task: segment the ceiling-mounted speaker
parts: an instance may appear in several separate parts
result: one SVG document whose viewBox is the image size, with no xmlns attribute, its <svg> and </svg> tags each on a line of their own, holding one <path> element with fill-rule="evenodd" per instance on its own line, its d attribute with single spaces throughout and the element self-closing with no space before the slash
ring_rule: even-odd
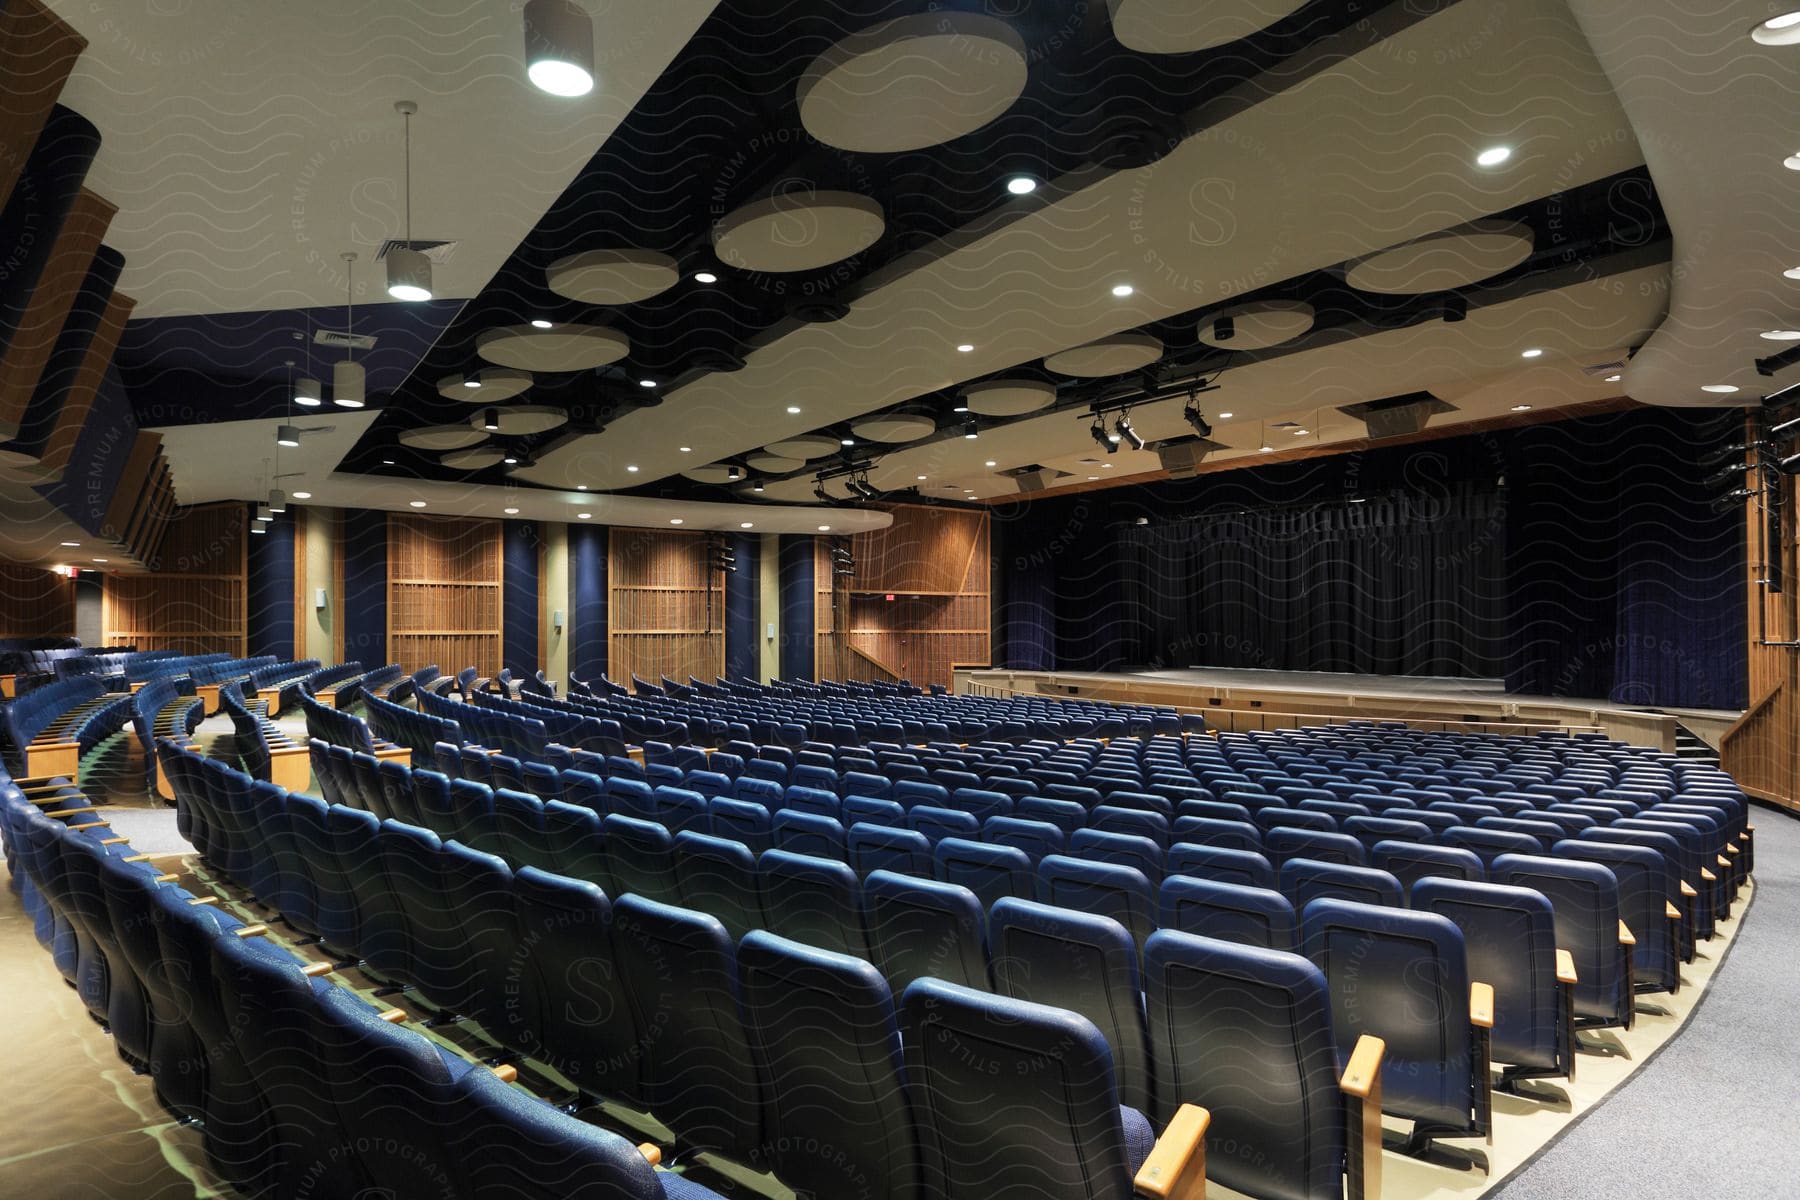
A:
<svg viewBox="0 0 1800 1200">
<path fill-rule="evenodd" d="M 1163 468 L 1172 479 L 1182 479 L 1194 477 L 1201 463 L 1213 452 L 1229 448 L 1224 444 L 1205 438 L 1194 437 L 1173 439 L 1156 443 L 1154 447 Z"/>
<path fill-rule="evenodd" d="M 1378 440 L 1415 434 L 1423 431 L 1432 415 L 1456 411 L 1455 407 L 1426 392 L 1417 392 L 1401 396 L 1341 407 L 1339 411 L 1364 422 L 1369 439 Z"/>
<path fill-rule="evenodd" d="M 1042 491 L 1060 479 L 1070 477 L 1069 473 L 1034 464 L 1027 466 L 1009 469 L 998 473 L 1016 480 L 1019 493 L 1032 493 Z"/>
</svg>

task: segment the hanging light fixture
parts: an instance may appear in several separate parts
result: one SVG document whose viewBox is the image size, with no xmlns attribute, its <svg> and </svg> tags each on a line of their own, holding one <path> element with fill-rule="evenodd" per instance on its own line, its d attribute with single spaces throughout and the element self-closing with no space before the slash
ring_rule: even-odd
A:
<svg viewBox="0 0 1800 1200">
<path fill-rule="evenodd" d="M 309 407 L 320 406 L 323 397 L 322 386 L 318 379 L 311 377 L 310 363 L 311 347 L 311 328 L 310 313 L 308 313 L 306 334 L 302 337 L 306 358 L 305 375 L 296 382 L 291 383 L 291 393 L 294 404 Z"/>
<path fill-rule="evenodd" d="M 270 522 L 274 519 L 271 509 L 266 505 L 259 505 L 256 510 L 255 521 L 260 524 Z"/>
<path fill-rule="evenodd" d="M 500 428 L 500 420 L 498 408 L 487 408 L 481 411 L 481 428 L 488 432 L 497 432 Z"/>
<path fill-rule="evenodd" d="M 282 424 L 277 427 L 277 446 L 292 448 L 298 448 L 301 443 L 301 432 L 298 427 L 287 424 Z"/>
<path fill-rule="evenodd" d="M 354 346 L 347 348 L 347 356 L 333 365 L 333 403 L 341 407 L 359 409 L 366 405 L 366 375 L 363 367 L 354 361 Z M 358 256 L 355 251 L 345 251 L 341 256 L 346 264 L 346 336 L 353 336 L 353 265 Z"/>
<path fill-rule="evenodd" d="M 280 489 L 272 489 L 269 494 L 267 507 L 272 514 L 280 514 L 286 512 L 286 493 Z"/>
<path fill-rule="evenodd" d="M 431 262 L 425 253 L 413 247 L 410 205 L 410 119 L 418 110 L 417 102 L 403 99 L 395 104 L 395 110 L 402 115 L 404 124 L 404 177 L 405 245 L 399 248 L 391 248 L 385 256 L 387 267 L 387 292 L 394 299 L 411 302 L 430 300 L 433 296 Z"/>
<path fill-rule="evenodd" d="M 592 22 L 585 10 L 572 0 L 528 0 L 524 7 L 525 53 L 528 79 L 540 90 L 559 97 L 578 97 L 592 91 L 594 58 Z"/>
</svg>

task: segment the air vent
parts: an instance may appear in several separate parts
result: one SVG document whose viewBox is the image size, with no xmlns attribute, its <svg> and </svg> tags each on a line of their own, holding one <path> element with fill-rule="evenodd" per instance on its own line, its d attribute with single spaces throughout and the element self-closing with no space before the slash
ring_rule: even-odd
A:
<svg viewBox="0 0 1800 1200">
<path fill-rule="evenodd" d="M 322 328 L 315 331 L 314 338 L 315 344 L 328 347 L 362 350 L 372 349 L 377 343 L 377 338 L 371 335 L 355 334 Z"/>
<path fill-rule="evenodd" d="M 1582 368 L 1583 373 L 1591 377 L 1601 377 L 1622 372 L 1626 365 L 1625 359 L 1612 362 L 1588 365 Z"/>
<path fill-rule="evenodd" d="M 422 252 L 435 265 L 442 265 L 449 261 L 459 243 L 455 241 L 417 239 L 409 241 L 402 239 L 388 239 L 381 244 L 375 255 L 375 261 L 383 261 L 390 252 L 399 249 L 410 249 Z"/>
</svg>

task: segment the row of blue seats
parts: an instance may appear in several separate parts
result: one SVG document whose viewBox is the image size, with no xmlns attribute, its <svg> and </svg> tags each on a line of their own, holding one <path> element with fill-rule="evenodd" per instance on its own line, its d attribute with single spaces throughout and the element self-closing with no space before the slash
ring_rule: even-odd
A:
<svg viewBox="0 0 1800 1200">
<path fill-rule="evenodd" d="M 100 676 L 87 675 L 61 679 L 18 696 L 0 711 L 0 728 L 6 733 L 6 760 L 9 767 L 24 775 L 76 772 L 79 759 L 106 738 L 119 731 L 130 717 L 132 696 L 127 692 L 110 692 Z"/>
<path fill-rule="evenodd" d="M 212 1168 L 245 1195 L 291 1200 L 360 1195 L 439 1195 L 454 1200 L 489 1200 L 498 1194 L 528 1200 L 721 1200 L 715 1192 L 653 1165 L 626 1140 L 563 1113 L 505 1082 L 511 1070 L 491 1071 L 394 1022 L 400 1012 L 379 1010 L 328 976 L 328 963 L 307 963 L 269 940 L 266 925 L 242 921 L 219 906 L 215 895 L 194 896 L 98 823 L 54 816 L 48 805 L 79 795 L 60 781 L 30 795 L 0 776 L 0 832 L 12 885 L 96 1018 L 105 1023 L 123 1060 L 150 1075 L 160 1101 L 175 1115 L 196 1125 Z"/>
</svg>

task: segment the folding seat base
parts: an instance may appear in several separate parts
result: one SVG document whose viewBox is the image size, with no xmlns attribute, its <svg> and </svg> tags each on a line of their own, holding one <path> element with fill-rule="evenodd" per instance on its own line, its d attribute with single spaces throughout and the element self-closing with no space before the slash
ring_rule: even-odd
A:
<svg viewBox="0 0 1800 1200">
<path fill-rule="evenodd" d="M 1409 1134 L 1404 1135 L 1391 1131 L 1384 1131 L 1382 1148 L 1430 1164 L 1463 1171 L 1478 1170 L 1484 1175 L 1490 1174 L 1490 1164 L 1484 1151 L 1472 1148 L 1440 1146 L 1438 1139 L 1480 1137 L 1486 1136 L 1485 1131 L 1415 1121 Z"/>
</svg>

